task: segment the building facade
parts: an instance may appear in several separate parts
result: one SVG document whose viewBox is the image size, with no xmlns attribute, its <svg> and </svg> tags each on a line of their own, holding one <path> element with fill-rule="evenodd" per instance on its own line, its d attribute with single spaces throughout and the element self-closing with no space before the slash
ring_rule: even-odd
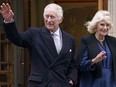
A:
<svg viewBox="0 0 116 87">
<path fill-rule="evenodd" d="M 22 32 L 27 30 L 29 26 L 36 27 L 40 27 L 44 25 L 43 20 L 43 10 L 45 6 L 49 3 L 53 2 L 58 4 L 62 6 L 64 11 L 64 19 L 62 24 L 61 25 L 62 28 L 66 31 L 71 34 L 75 37 L 77 42 L 77 47 L 79 43 L 81 37 L 88 34 L 84 25 L 85 22 L 91 19 L 98 9 L 99 10 L 104 9 L 110 11 L 112 15 L 112 18 L 114 26 L 110 31 L 109 34 L 115 37 L 116 37 L 116 0 L 0 0 L 0 4 L 4 2 L 5 3 L 7 3 L 8 2 L 11 6 L 15 15 L 14 18 L 15 19 L 18 30 L 18 31 Z M 26 49 L 19 47 L 17 47 L 10 42 L 9 42 L 5 36 L 3 28 L 3 20 L 1 14 L 0 17 L 0 87 L 26 87 L 29 73 L 30 66 L 28 53 Z"/>
</svg>

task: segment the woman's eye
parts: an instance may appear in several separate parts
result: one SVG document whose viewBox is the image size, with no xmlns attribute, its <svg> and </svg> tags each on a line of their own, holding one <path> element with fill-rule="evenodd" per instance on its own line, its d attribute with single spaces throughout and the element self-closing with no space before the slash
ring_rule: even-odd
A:
<svg viewBox="0 0 116 87">
<path fill-rule="evenodd" d="M 102 26 L 104 26 L 104 24 L 99 24 Z"/>
</svg>

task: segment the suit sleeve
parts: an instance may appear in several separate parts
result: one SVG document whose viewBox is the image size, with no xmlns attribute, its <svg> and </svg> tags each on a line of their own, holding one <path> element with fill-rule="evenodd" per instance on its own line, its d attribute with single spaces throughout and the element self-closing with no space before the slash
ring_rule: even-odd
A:
<svg viewBox="0 0 116 87">
<path fill-rule="evenodd" d="M 10 22 L 12 23 L 5 23 L 3 24 L 5 33 L 6 34 L 6 38 L 14 44 L 21 47 L 28 47 L 29 45 L 30 40 L 29 35 L 30 35 L 30 31 L 26 31 L 26 32 L 19 33 L 16 27 L 15 22 Z"/>
</svg>

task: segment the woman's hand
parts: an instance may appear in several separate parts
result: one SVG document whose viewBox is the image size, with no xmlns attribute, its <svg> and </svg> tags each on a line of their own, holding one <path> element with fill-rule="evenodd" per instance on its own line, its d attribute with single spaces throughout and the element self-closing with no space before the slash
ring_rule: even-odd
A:
<svg viewBox="0 0 116 87">
<path fill-rule="evenodd" d="M 92 65 L 101 61 L 105 58 L 106 58 L 105 54 L 107 53 L 104 51 L 100 52 L 93 60 L 92 58 Z"/>
<path fill-rule="evenodd" d="M 14 13 L 13 13 L 9 4 L 8 3 L 4 4 L 6 3 L 2 3 L 2 5 L 0 7 L 0 12 L 6 22 L 9 22 L 13 20 Z"/>
</svg>

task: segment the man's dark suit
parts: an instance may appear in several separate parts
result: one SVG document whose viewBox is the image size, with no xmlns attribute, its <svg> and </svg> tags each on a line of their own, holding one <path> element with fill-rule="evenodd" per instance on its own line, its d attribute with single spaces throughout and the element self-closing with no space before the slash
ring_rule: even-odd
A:
<svg viewBox="0 0 116 87">
<path fill-rule="evenodd" d="M 30 73 L 29 82 L 28 86 L 31 87 L 70 87 L 69 80 L 70 79 L 74 81 L 76 84 L 77 72 L 75 65 L 74 58 L 75 45 L 75 41 L 73 37 L 66 33 L 67 32 L 62 31 L 62 34 L 63 46 L 59 55 L 58 55 L 54 44 L 53 39 L 51 35 L 49 30 L 44 27 L 39 29 L 33 28 L 31 28 L 27 31 L 22 33 L 18 33 L 17 28 L 16 30 L 15 24 L 13 21 L 12 23 L 4 24 L 5 32 L 8 39 L 13 43 L 18 46 L 28 48 L 30 56 L 31 64 L 31 69 Z"/>
</svg>

